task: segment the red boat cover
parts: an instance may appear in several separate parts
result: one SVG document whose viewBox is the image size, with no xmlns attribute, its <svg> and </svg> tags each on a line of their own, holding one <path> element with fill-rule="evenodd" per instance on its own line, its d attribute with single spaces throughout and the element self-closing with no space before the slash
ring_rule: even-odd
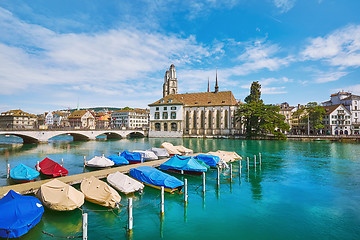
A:
<svg viewBox="0 0 360 240">
<path fill-rule="evenodd" d="M 40 170 L 43 174 L 48 175 L 54 177 L 64 176 L 68 175 L 69 171 L 57 163 L 47 157 L 39 163 L 40 169 Z"/>
</svg>

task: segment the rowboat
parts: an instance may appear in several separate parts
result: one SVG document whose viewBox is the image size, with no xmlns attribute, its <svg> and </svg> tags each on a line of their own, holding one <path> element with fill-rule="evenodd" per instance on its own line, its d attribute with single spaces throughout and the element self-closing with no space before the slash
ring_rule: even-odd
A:
<svg viewBox="0 0 360 240">
<path fill-rule="evenodd" d="M 12 190 L 10 190 L 0 201 L 0 237 L 5 238 L 16 238 L 21 236 L 25 234 L 32 228 L 40 221 L 44 211 L 44 209 L 41 203 L 37 198 L 30 196 L 24 196 L 19 194 Z"/>
<path fill-rule="evenodd" d="M 118 171 L 116 172 L 108 175 L 107 178 L 107 182 L 113 187 L 123 193 L 126 194 L 132 193 L 137 191 L 142 192 L 144 185 L 140 182 Z"/>
<path fill-rule="evenodd" d="M 206 172 L 207 168 L 198 162 L 192 157 L 188 157 L 175 155 L 167 161 L 159 166 L 160 169 L 183 174 L 200 175 L 204 172 Z"/>
<path fill-rule="evenodd" d="M 165 191 L 171 193 L 175 192 L 176 190 L 180 191 L 184 184 L 182 181 L 168 174 L 162 172 L 155 168 L 147 166 L 140 166 L 142 167 L 132 168 L 129 172 L 130 176 L 149 186 L 160 190 L 163 185 Z"/>
<path fill-rule="evenodd" d="M 23 164 L 20 164 L 14 168 L 13 167 L 10 171 L 10 177 L 14 182 L 21 183 L 29 182 L 34 181 L 39 176 L 39 172 Z"/>
<path fill-rule="evenodd" d="M 53 180 L 42 185 L 37 192 L 36 195 L 40 200 L 43 204 L 45 206 L 53 210 L 60 211 L 70 211 L 80 207 L 84 204 L 84 194 L 73 187 L 56 179 Z"/>
<path fill-rule="evenodd" d="M 39 166 L 34 166 L 38 169 L 40 169 L 40 173 L 48 177 L 54 177 L 65 176 L 69 174 L 68 170 L 61 166 L 61 165 L 46 157 L 46 158 L 39 163 Z"/>
</svg>

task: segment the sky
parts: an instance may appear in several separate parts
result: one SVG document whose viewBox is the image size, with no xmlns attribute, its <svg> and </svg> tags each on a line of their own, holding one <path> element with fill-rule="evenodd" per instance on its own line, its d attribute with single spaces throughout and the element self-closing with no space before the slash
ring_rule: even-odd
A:
<svg viewBox="0 0 360 240">
<path fill-rule="evenodd" d="M 360 1 L 356 0 L 147 0 L 31 0 L 0 0 L 0 112 L 17 109 L 33 113 L 80 107 L 133 107 L 144 108 L 161 98 L 165 72 L 173 63 L 177 69 L 178 93 L 207 92 L 208 78 L 213 91 L 217 69 L 219 91 L 232 91 L 236 99 L 243 101 L 249 93 L 249 87 L 253 81 L 260 81 L 263 101 L 268 104 L 287 102 L 291 105 L 304 104 L 314 101 L 320 103 L 330 99 L 330 94 L 340 91 L 347 91 L 360 95 Z"/>
</svg>

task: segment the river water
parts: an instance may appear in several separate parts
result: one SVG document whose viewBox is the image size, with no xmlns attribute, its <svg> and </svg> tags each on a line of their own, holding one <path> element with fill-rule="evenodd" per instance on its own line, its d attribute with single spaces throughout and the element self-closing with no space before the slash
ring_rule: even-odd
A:
<svg viewBox="0 0 360 240">
<path fill-rule="evenodd" d="M 86 202 L 81 209 L 88 214 L 88 239 L 209 239 L 277 239 L 360 239 L 360 144 L 321 141 L 311 142 L 289 141 L 263 141 L 220 139 L 150 139 L 146 138 L 109 141 L 100 140 L 85 142 L 58 141 L 67 139 L 60 138 L 47 144 L 20 144 L 17 138 L 0 137 L 0 187 L 7 185 L 6 168 L 8 163 L 13 167 L 21 163 L 34 167 L 36 162 L 48 157 L 60 163 L 64 158 L 64 165 L 72 174 L 83 173 L 83 155 L 89 159 L 96 155 L 111 155 L 124 150 L 147 149 L 153 146 L 158 148 L 163 141 L 181 144 L 199 153 L 221 149 L 235 151 L 245 159 L 250 156 L 251 163 L 250 170 L 246 171 L 246 161 L 242 162 L 242 174 L 239 176 L 239 162 L 233 163 L 233 177 L 231 181 L 229 170 L 221 170 L 220 188 L 216 186 L 216 170 L 211 169 L 206 175 L 206 194 L 202 194 L 202 180 L 200 176 L 185 176 L 188 180 L 188 205 L 183 204 L 183 194 L 165 194 L 165 216 L 160 218 L 160 191 L 146 186 L 142 195 L 135 194 L 133 214 L 134 220 L 133 235 L 128 235 L 126 231 L 127 219 L 127 197 L 122 195 L 121 207 L 119 211 L 109 211 L 92 203 Z M 46 210 L 40 223 L 20 239 L 61 239 L 45 235 L 42 231 L 58 236 L 80 236 L 82 225 L 82 210 L 75 210 L 71 212 L 57 212 Z M 262 155 L 262 165 L 254 168 L 253 159 L 260 151 Z M 182 180 L 182 175 L 172 174 Z"/>
</svg>

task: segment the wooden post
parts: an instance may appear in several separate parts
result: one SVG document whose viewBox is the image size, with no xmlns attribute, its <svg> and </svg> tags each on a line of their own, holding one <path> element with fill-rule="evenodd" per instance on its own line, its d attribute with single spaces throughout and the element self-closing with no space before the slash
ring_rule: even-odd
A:
<svg viewBox="0 0 360 240">
<path fill-rule="evenodd" d="M 105 157 L 104 153 L 103 155 L 102 153 L 102 157 Z"/>
<path fill-rule="evenodd" d="M 249 172 L 249 157 L 247 157 L 247 169 Z"/>
<path fill-rule="evenodd" d="M 10 164 L 7 164 L 7 178 L 11 177 L 10 176 Z"/>
<path fill-rule="evenodd" d="M 162 186 L 161 189 L 161 210 L 160 211 L 161 215 L 164 215 L 164 186 Z"/>
<path fill-rule="evenodd" d="M 218 166 L 217 169 L 217 185 L 220 186 L 220 171 Z"/>
<path fill-rule="evenodd" d="M 87 233 L 88 221 L 88 215 L 87 213 L 83 213 L 82 218 L 82 222 L 83 234 L 83 238 L 81 239 L 86 240 L 88 239 Z"/>
<path fill-rule="evenodd" d="M 184 174 L 184 171 L 182 170 L 180 170 L 182 175 Z"/>
<path fill-rule="evenodd" d="M 205 194 L 206 187 L 205 184 L 206 184 L 205 177 L 205 172 L 203 172 L 202 174 L 203 180 L 202 178 L 203 182 L 203 194 Z"/>
<path fill-rule="evenodd" d="M 119 152 L 118 155 L 119 156 L 122 154 Z"/>
<path fill-rule="evenodd" d="M 37 169 L 35 170 L 40 171 L 39 161 L 37 161 Z"/>
<path fill-rule="evenodd" d="M 242 167 L 242 163 L 240 158 L 239 163 L 239 175 L 241 175 Z"/>
<path fill-rule="evenodd" d="M 262 163 L 261 154 L 261 153 L 259 153 L 259 161 L 260 167 Z"/>
<path fill-rule="evenodd" d="M 256 170 L 256 155 L 254 155 L 254 166 Z"/>
<path fill-rule="evenodd" d="M 184 182 L 184 199 L 185 205 L 188 201 L 187 198 L 188 200 L 188 196 L 187 192 L 188 194 L 187 187 L 187 180 L 185 177 Z"/>
<path fill-rule="evenodd" d="M 83 165 L 85 168 L 86 164 L 86 156 L 84 156 Z"/>
<path fill-rule="evenodd" d="M 61 158 L 61 165 L 63 168 L 63 158 Z"/>
<path fill-rule="evenodd" d="M 133 205 L 132 200 L 134 199 L 130 198 L 128 200 L 128 231 L 132 231 L 133 227 Z"/>
<path fill-rule="evenodd" d="M 232 164 L 230 164 L 230 179 L 232 179 L 232 171 L 233 167 L 232 169 Z"/>
</svg>

